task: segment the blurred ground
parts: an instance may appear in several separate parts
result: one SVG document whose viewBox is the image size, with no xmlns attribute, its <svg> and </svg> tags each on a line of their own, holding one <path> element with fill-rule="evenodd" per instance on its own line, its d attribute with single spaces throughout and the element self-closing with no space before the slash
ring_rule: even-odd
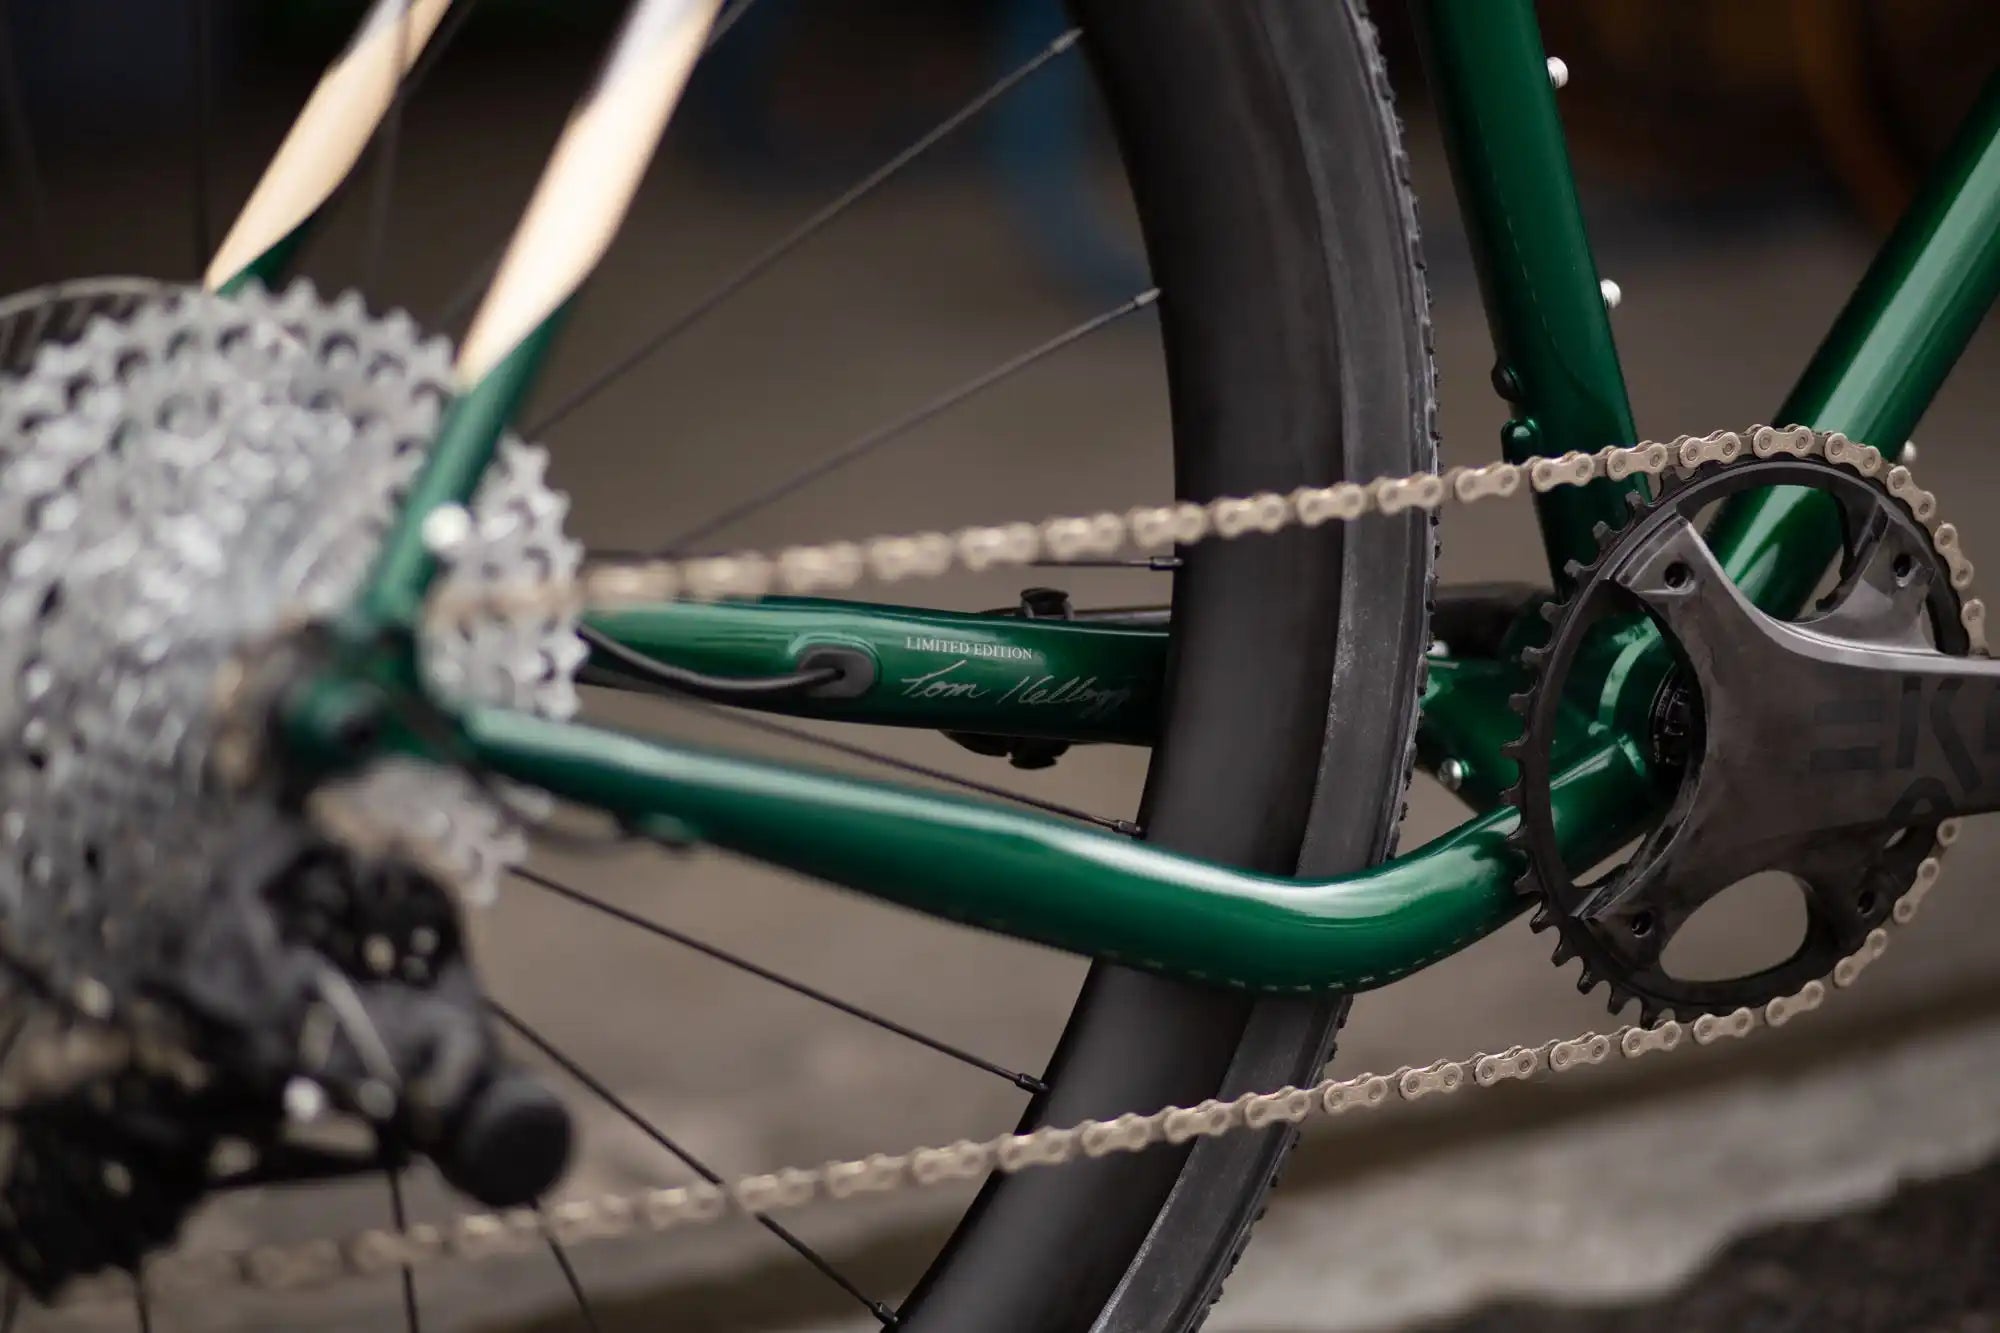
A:
<svg viewBox="0 0 2000 1333">
<path fill-rule="evenodd" d="M 1991 1173 L 1907 1195 L 1878 1220 L 1768 1233 L 1717 1262 L 1746 1314 L 1675 1295 L 1641 1313 L 1524 1314 L 1518 1301 L 1541 1296 L 1614 1305 L 1671 1290 L 1735 1233 L 1873 1204 L 1901 1178 L 1965 1172 L 1993 1153 L 2000 1003 L 1991 827 L 1972 826 L 1921 918 L 1858 991 L 1798 1028 L 1660 1070 L 1642 1065 L 1322 1130 L 1309 1139 L 1211 1326 L 1234 1333 L 1391 1329 L 1509 1298 L 1457 1329 L 1930 1328 L 1840 1320 L 1837 1292 L 1799 1293 L 1801 1259 L 1888 1292 L 1963 1278 L 1965 1302 L 1993 1303 L 1989 1268 L 1926 1264 L 1934 1236 L 1971 1243 Z M 550 436 L 556 480 L 575 497 L 574 532 L 607 547 L 643 546 L 1116 300 L 1058 280 L 1013 226 L 991 178 L 961 163 L 898 182 Z M 724 1174 L 994 1133 L 1018 1113 L 1014 1088 L 521 887 L 480 926 L 500 997 Z M 1657 438 L 1765 420 L 1867 261 L 1870 240 L 1789 170 L 1719 212 L 1660 211 L 1633 194 L 1591 197 L 1602 270 L 1624 287 L 1616 323 L 1642 433 Z M 1154 329 L 1131 321 L 730 532 L 743 546 L 1023 516 L 1165 497 L 1167 424 Z M 1071 960 L 955 930 L 705 854 L 675 861 L 640 854 L 549 865 L 597 893 L 1021 1069 L 1040 1068 L 1082 970 Z M 575 80 L 561 61 L 442 75 L 407 127 L 386 290 L 421 314 L 438 310 L 504 233 Z M 694 163 L 680 131 L 577 320 L 553 379 L 559 391 L 666 320 L 824 197 L 719 179 Z M 1606 1025 L 1603 1007 L 1547 965 L 1546 946 L 1519 924 L 1393 990 L 1359 999 L 1335 1068 L 1354 1073 Z M 653 1245 L 592 1248 L 576 1260 L 607 1327 L 737 1330 L 855 1327 L 846 1298 L 747 1224 Z M 177 198 L 163 206 L 157 159 L 99 154 L 52 163 L 64 243 L 82 270 L 185 271 L 186 232 Z M 1486 382 L 1491 355 L 1430 127 L 1413 128 L 1433 268 L 1447 465 L 1491 457 L 1502 411 Z M 2000 497 L 1989 426 L 2000 417 L 2000 344 L 1990 323 L 1921 430 L 1922 470 L 1978 557 L 2000 558 L 1982 523 Z M 909 1285 L 966 1197 L 948 1193 L 803 1216 L 797 1229 L 884 1298 Z M 425 1274 L 425 1328 L 546 1329 L 578 1326 L 552 1261 Z M 1084 750 L 1032 779 L 960 754 L 939 737 L 884 736 L 882 748 L 1111 813 L 1128 814 L 1144 769 L 1140 752 Z M 386 1191 L 364 1182 L 294 1197 L 233 1200 L 202 1218 L 195 1243 L 223 1244 L 387 1222 Z M 384 1282 L 315 1305 L 227 1301 L 153 1311 L 155 1329 L 395 1327 L 396 1289 Z M 1453 513 L 1443 532 L 1446 580 L 1540 577 L 1526 506 Z M 574 1194 L 687 1178 L 654 1144 L 583 1101 L 590 1114 Z M 273 85 L 218 164 L 216 198 L 238 198 L 296 89 Z M 600 700 L 598 715 L 762 751 L 769 743 L 633 700 Z M 1758 903 L 1719 929 L 1713 950 L 1771 948 L 1787 917 L 1780 904 Z M 982 607 L 1012 600 L 1015 581 L 966 578 L 924 591 L 942 605 Z M 1460 818 L 1442 790 L 1419 785 L 1404 843 L 1419 844 Z M 1141 574 L 1075 578 L 1079 600 L 1129 603 L 1164 593 Z M 316 253 L 316 272 L 335 285 L 356 270 L 354 207 Z M 25 1317 L 22 1328 L 115 1327 L 120 1313 Z M 1908 1235 L 1907 1254 L 1860 1260 L 1875 1233 Z M 445 1216 L 451 1200 L 419 1181 L 417 1215 Z"/>
</svg>

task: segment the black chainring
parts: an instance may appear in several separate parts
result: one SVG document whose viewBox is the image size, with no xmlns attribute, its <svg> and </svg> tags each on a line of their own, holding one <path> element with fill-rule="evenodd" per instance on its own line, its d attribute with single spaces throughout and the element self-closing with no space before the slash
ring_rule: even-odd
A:
<svg viewBox="0 0 2000 1333">
<path fill-rule="evenodd" d="M 1766 864 L 1738 861 L 1723 882 L 1692 882 L 1661 859 L 1675 846 L 1699 846 L 1706 829 L 1689 819 L 1756 820 L 1758 811 L 1738 805 L 1694 815 L 1702 773 L 1733 745 L 1783 744 L 1786 739 L 1742 733 L 1709 735 L 1703 692 L 1722 689 L 1754 710 L 1761 692 L 1787 689 L 1788 680 L 1717 678 L 1727 656 L 1699 649 L 1698 665 L 1657 613 L 1617 581 L 1654 538 L 1721 500 L 1749 489 L 1780 484 L 1808 486 L 1833 495 L 1843 517 L 1844 553 L 1835 589 L 1795 624 L 1837 626 L 1843 636 L 1867 642 L 1865 582 L 1873 565 L 1893 556 L 1899 577 L 1926 576 L 1905 607 L 1927 623 L 1928 648 L 1959 657 L 1970 651 L 1947 566 L 1924 527 L 1885 489 L 1848 469 L 1816 459 L 1784 458 L 1709 465 L 1667 483 L 1651 504 L 1632 496 L 1632 516 L 1620 530 L 1598 527 L 1599 555 L 1589 566 L 1571 565 L 1573 594 L 1545 609 L 1550 638 L 1522 654 L 1532 684 L 1515 702 L 1524 719 L 1522 738 L 1509 750 L 1520 766 L 1520 779 L 1506 796 L 1521 814 L 1510 840 L 1524 864 L 1516 887 L 1538 901 L 1531 925 L 1557 931 L 1556 964 L 1581 959 L 1580 992 L 1606 983 L 1614 1014 L 1636 998 L 1647 1024 L 1666 1013 L 1683 1020 L 1765 1003 L 1828 973 L 1890 915 L 1931 848 L 1941 813 L 1914 809 L 1884 810 L 1880 825 L 1834 829 L 1770 847 Z M 1600 626 L 1646 613 L 1682 662 L 1652 701 L 1651 762 L 1680 769 L 1673 798 L 1630 856 L 1587 883 L 1564 861 L 1556 836 L 1552 790 L 1558 768 L 1551 756 L 1564 695 L 1580 649 Z M 1662 963 L 1666 945 L 1696 910 L 1760 869 L 1782 869 L 1799 880 L 1807 905 L 1807 927 L 1794 953 L 1782 962 L 1740 976 L 1702 980 L 1673 976 Z M 1811 793 L 1772 791 L 1769 800 L 1809 801 Z M 1733 596 L 1733 590 L 1710 589 L 1700 595 Z"/>
</svg>

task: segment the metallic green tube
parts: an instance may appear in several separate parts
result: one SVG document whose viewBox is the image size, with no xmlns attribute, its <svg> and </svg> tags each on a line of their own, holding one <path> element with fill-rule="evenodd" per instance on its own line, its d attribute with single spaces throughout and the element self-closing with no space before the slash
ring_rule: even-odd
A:
<svg viewBox="0 0 2000 1333">
<path fill-rule="evenodd" d="M 565 306 L 549 317 L 475 384 L 463 391 L 448 407 L 437 438 L 358 597 L 352 614 L 364 635 L 388 627 L 404 628 L 413 625 L 438 565 L 424 538 L 425 520 L 438 505 L 468 504 L 516 410 L 527 394 L 563 320 Z"/>
<path fill-rule="evenodd" d="M 1433 657 L 1428 665 L 1417 739 L 1419 764 L 1476 811 L 1485 812 L 1502 802 L 1504 792 L 1518 780 L 1518 765 L 1503 750 L 1522 735 L 1522 720 L 1510 701 L 1529 684 L 1521 669 L 1511 661 Z M 1580 708 L 1564 707 L 1551 751 L 1558 767 L 1588 756 L 1616 732 L 1593 724 Z"/>
<path fill-rule="evenodd" d="M 1083 742 L 1150 743 L 1155 733 L 1168 639 L 1165 630 L 1087 620 L 1063 621 L 803 598 L 772 598 L 752 603 L 677 602 L 592 614 L 590 624 L 618 643 L 680 667 L 724 677 L 774 676 L 796 671 L 810 660 L 838 662 L 850 675 L 814 695 L 758 704 L 773 711 L 852 722 Z M 614 659 L 596 664 L 615 672 Z"/>
<path fill-rule="evenodd" d="M 1408 974 L 1493 931 L 1520 909 L 1505 837 L 1515 821 L 1511 811 L 1486 816 L 1408 855 L 1352 877 L 1320 883 L 1294 881 L 1216 866 L 1128 840 L 964 800 L 787 766 L 708 753 L 496 709 L 475 709 L 463 718 L 470 756 L 495 772 L 674 835 L 683 835 L 919 910 L 1060 948 L 1207 983 L 1271 992 L 1369 988 Z M 1567 770 L 1554 792 L 1558 833 L 1575 862 L 1587 863 L 1615 851 L 1651 792 L 1624 748 L 1607 745 Z"/>
<path fill-rule="evenodd" d="M 1431 86 L 1437 99 L 1461 211 L 1466 220 L 1496 351 L 1495 386 L 1515 412 L 1501 433 L 1508 460 L 1635 442 L 1635 429 L 1595 265 L 1582 218 L 1532 0 L 1426 0 L 1415 7 Z M 1597 552 L 1590 528 L 1600 520 L 1616 526 L 1625 517 L 1620 495 L 1635 483 L 1600 481 L 1585 488 L 1556 490 L 1535 498 L 1550 566 L 1559 587 L 1567 586 L 1566 561 L 1588 562 Z"/>
<path fill-rule="evenodd" d="M 1840 431 L 1892 454 L 1901 448 L 2000 292 L 2000 75 L 1994 75 L 1942 160 L 1872 265 L 1777 415 L 1777 423 Z M 1840 530 L 1835 504 L 1823 494 L 1798 488 L 1774 488 L 1737 497 L 1725 505 L 1707 537 L 1726 569 L 1753 602 L 1775 615 L 1792 616 L 1804 606 L 1829 561 L 1839 552 Z"/>
<path fill-rule="evenodd" d="M 1521 672 L 1513 663 L 1436 657 L 1428 663 L 1417 738 L 1419 764 L 1476 811 L 1489 810 L 1499 802 L 1502 793 L 1517 780 L 1517 765 L 1501 749 L 1521 735 L 1521 718 L 1510 708 L 1510 696 L 1522 687 Z"/>
</svg>

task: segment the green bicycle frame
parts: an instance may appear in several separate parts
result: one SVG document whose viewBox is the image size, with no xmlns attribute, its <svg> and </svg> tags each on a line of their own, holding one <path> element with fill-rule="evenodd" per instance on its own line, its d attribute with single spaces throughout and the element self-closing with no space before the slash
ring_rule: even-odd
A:
<svg viewBox="0 0 2000 1333">
<path fill-rule="evenodd" d="M 1265 991 L 1365 988 L 1412 973 L 1497 928 L 1517 911 L 1508 812 L 1493 809 L 1511 776 L 1508 662 L 1439 660 L 1426 693 L 1419 755 L 1482 814 L 1433 843 L 1361 873 L 1319 883 L 1280 879 L 1196 861 L 1128 839 L 941 795 L 480 707 L 452 716 L 461 750 L 492 770 L 664 836 L 691 838 L 935 915 L 1195 980 Z M 1633 442 L 1637 438 L 1530 0 L 1418 0 L 1422 40 L 1496 349 L 1495 386 L 1510 406 L 1502 450 L 1511 459 Z M 861 689 L 787 706 L 819 717 L 1078 741 L 1146 743 L 1165 669 L 1165 635 L 1157 625 L 1032 619 L 793 599 L 643 607 L 595 616 L 598 630 L 638 652 L 715 674 L 754 676 L 794 670 L 813 649 L 842 646 L 870 663 Z M 2000 78 L 1995 78 L 1776 416 L 1778 421 L 1839 430 L 1892 451 L 1905 439 L 2000 290 Z M 365 593 L 336 629 L 343 652 L 284 709 L 281 732 L 294 763 L 324 770 L 353 765 L 404 736 L 369 741 L 352 723 L 385 691 L 413 687 L 412 630 L 436 568 L 423 534 L 430 510 L 468 498 L 552 337 L 573 282 L 470 376 Z M 1566 857 L 1583 864 L 1615 850 L 1663 796 L 1635 724 L 1664 672 L 1664 646 L 1645 626 L 1613 645 L 1560 741 L 1555 820 Z M 1780 615 L 1797 611 L 1839 546 L 1839 525 L 1824 497 L 1793 489 L 1739 496 L 1710 532 L 1718 556 L 1755 602 Z M 1538 516 L 1555 581 L 1566 561 L 1595 551 L 1590 525 L 1623 509 L 1614 485 L 1539 496 Z M 615 92 L 646 21 L 700 7 L 681 0 L 640 0 L 609 68 L 571 128 Z"/>
</svg>

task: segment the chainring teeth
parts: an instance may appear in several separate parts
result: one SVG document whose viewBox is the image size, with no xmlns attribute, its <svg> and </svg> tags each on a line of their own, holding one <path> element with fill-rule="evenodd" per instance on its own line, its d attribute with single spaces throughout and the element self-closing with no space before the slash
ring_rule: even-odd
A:
<svg viewBox="0 0 2000 1333">
<path fill-rule="evenodd" d="M 1522 719 L 1521 735 L 1502 746 L 1502 753 L 1516 761 L 1521 776 L 1501 794 L 1501 802 L 1519 813 L 1504 842 L 1521 868 L 1515 880 L 1516 892 L 1535 903 L 1528 922 L 1533 933 L 1556 931 L 1550 960 L 1558 967 L 1578 962 L 1577 990 L 1584 995 L 1604 985 L 1611 1013 L 1618 1014 L 1636 999 L 1642 1025 L 1650 1026 L 1666 1016 L 1684 1020 L 1741 1009 L 1740 999 L 1703 1003 L 1651 995 L 1642 986 L 1623 984 L 1621 967 L 1580 920 L 1571 917 L 1557 904 L 1541 873 L 1527 809 L 1535 705 L 1548 687 L 1555 640 L 1578 609 L 1583 588 L 1597 576 L 1639 518 L 1673 505 L 1677 495 L 1707 477 L 1753 461 L 1748 451 L 1732 460 L 1703 461 L 1693 468 L 1675 467 L 1656 478 L 1658 492 L 1650 503 L 1631 491 L 1624 496 L 1629 516 L 1621 524 L 1597 523 L 1591 528 L 1597 551 L 1589 561 L 1568 561 L 1564 569 L 1576 591 L 1567 598 L 1545 602 L 1539 610 L 1550 627 L 1549 641 L 1520 650 L 1519 660 L 1530 681 L 1528 688 L 1509 697 L 1510 706 Z M 1963 607 L 1980 605 L 1962 596 L 1970 583 L 1970 566 L 1958 555 L 1955 530 L 1937 520 L 1934 498 L 1909 484 L 1907 469 L 1886 468 L 1878 452 L 1841 440 L 1839 449 L 1800 454 L 1788 449 L 1755 457 L 1810 457 L 1869 483 L 1879 503 L 1895 505 L 1934 540 L 1936 561 L 1946 574 L 1945 584 L 1971 636 L 1971 651 L 1984 655 L 1984 642 L 1975 622 L 1983 617 L 1963 614 Z M 1902 919 L 1895 910 L 1911 885 L 1906 884 L 1884 904 L 1881 924 Z M 1759 997 L 1758 1005 L 1780 997 Z"/>
<path fill-rule="evenodd" d="M 0 803 L 0 912 L 23 938 L 42 941 L 57 971 L 101 976 L 113 986 L 144 963 L 132 942 L 196 901 L 233 809 L 207 780 L 217 674 L 239 651 L 300 617 L 339 609 L 364 577 L 419 468 L 453 389 L 451 345 L 401 312 L 372 317 L 357 293 L 324 300 L 304 281 L 274 293 L 254 289 L 229 299 L 171 288 L 119 315 L 95 316 L 72 341 L 44 343 L 21 374 L 0 383 Z M 495 602 L 478 616 L 422 631 L 426 673 L 449 695 L 562 717 L 577 710 L 574 675 L 585 654 L 573 612 L 510 612 Z M 440 580 L 447 591 L 577 575 L 582 549 L 562 532 L 568 504 L 546 485 L 547 454 L 509 437 L 471 503 L 474 533 Z M 480 897 L 525 853 L 520 837 L 463 776 L 408 762 L 383 765 L 340 789 L 372 823 L 425 844 Z M 106 936 L 111 921 L 131 922 L 123 940 Z"/>
</svg>

